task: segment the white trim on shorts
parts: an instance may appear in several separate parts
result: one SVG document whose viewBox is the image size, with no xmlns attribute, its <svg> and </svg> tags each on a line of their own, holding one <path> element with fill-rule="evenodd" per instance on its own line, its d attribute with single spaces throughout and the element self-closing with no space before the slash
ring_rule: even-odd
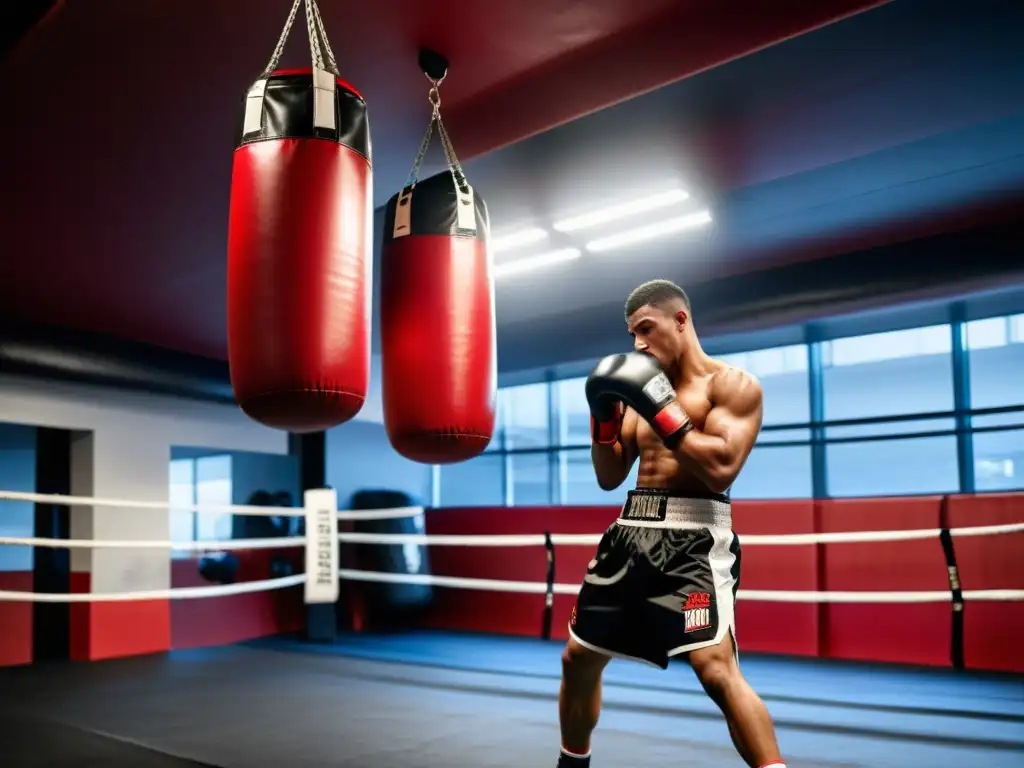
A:
<svg viewBox="0 0 1024 768">
<path fill-rule="evenodd" d="M 735 538 L 735 533 L 730 529 L 711 527 L 706 529 L 712 535 L 713 543 L 708 556 L 708 561 L 711 569 L 718 612 L 718 627 L 715 637 L 711 640 L 682 645 L 667 651 L 666 655 L 670 657 L 720 644 L 724 639 L 726 632 L 731 632 L 734 647 L 738 656 L 735 627 L 735 602 L 733 590 L 736 581 L 731 573 L 737 557 L 729 549 Z"/>
<path fill-rule="evenodd" d="M 611 651 L 583 640 L 575 633 L 570 625 L 568 630 L 571 638 L 581 646 L 591 651 L 613 659 L 619 659 L 639 662 L 662 670 L 661 666 L 647 659 L 633 656 L 617 652 Z"/>
</svg>

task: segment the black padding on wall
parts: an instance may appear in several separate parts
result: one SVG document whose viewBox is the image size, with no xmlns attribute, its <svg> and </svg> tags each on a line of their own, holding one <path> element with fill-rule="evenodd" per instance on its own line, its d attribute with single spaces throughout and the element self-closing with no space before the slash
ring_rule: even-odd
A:
<svg viewBox="0 0 1024 768">
<path fill-rule="evenodd" d="M 0 372 L 60 380 L 119 387 L 153 393 L 166 394 L 216 402 L 235 403 L 227 363 L 120 339 L 61 328 L 27 324 L 6 318 L 0 318 Z"/>
<path fill-rule="evenodd" d="M 71 495 L 71 430 L 38 427 L 36 437 L 36 493 Z M 70 653 L 70 604 L 37 602 L 33 606 L 33 658 L 36 662 L 50 660 L 67 660 Z M 35 547 L 33 553 L 34 592 L 39 593 L 70 593 L 70 551 L 65 548 Z M 36 503 L 34 507 L 34 537 L 64 539 L 70 538 L 69 507 L 62 505 Z"/>
</svg>

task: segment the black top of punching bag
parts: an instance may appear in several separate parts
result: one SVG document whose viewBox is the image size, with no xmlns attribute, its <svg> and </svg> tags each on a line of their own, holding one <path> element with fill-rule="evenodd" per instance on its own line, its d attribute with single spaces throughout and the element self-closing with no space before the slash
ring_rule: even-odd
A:
<svg viewBox="0 0 1024 768">
<path fill-rule="evenodd" d="M 333 141 L 346 146 L 370 160 L 371 146 L 366 104 L 361 95 L 350 85 L 339 78 L 335 78 L 335 129 L 314 126 L 314 89 L 311 69 L 276 70 L 267 78 L 262 97 L 262 111 L 258 132 L 245 133 L 245 112 L 250 99 L 260 98 L 253 86 L 241 100 L 235 132 L 235 149 L 255 142 L 293 138 L 315 138 Z"/>
<path fill-rule="evenodd" d="M 452 171 L 446 170 L 433 176 L 420 180 L 412 187 L 406 203 L 409 207 L 409 235 L 442 235 L 477 238 L 486 241 L 489 237 L 489 215 L 486 203 L 476 189 L 472 189 L 476 229 L 459 227 L 458 214 L 459 203 Z M 395 222 L 399 202 L 411 188 L 406 188 L 392 197 L 386 205 L 382 240 L 385 244 L 404 235 L 395 233 Z"/>
</svg>

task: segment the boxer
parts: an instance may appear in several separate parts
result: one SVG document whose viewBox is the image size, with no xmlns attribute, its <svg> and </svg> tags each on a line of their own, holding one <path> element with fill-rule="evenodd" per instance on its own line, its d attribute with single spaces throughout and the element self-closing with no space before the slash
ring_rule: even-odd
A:
<svg viewBox="0 0 1024 768">
<path fill-rule="evenodd" d="M 600 716 L 602 672 L 612 658 L 632 659 L 667 669 L 669 658 L 685 655 L 707 694 L 724 713 L 735 748 L 748 766 L 784 768 L 769 712 L 740 673 L 735 634 L 734 603 L 739 580 L 740 544 L 732 529 L 728 492 L 749 455 L 762 425 L 762 389 L 754 376 L 713 359 L 703 352 L 692 323 L 690 303 L 684 291 L 669 281 L 655 280 L 635 288 L 626 303 L 624 316 L 636 351 L 605 357 L 595 368 L 585 384 L 592 425 L 592 460 L 599 485 L 607 491 L 619 487 L 639 459 L 637 488 L 629 493 L 617 521 L 605 532 L 587 571 L 570 622 L 559 701 L 562 747 L 558 768 L 588 768 L 590 761 L 590 738 Z"/>
</svg>

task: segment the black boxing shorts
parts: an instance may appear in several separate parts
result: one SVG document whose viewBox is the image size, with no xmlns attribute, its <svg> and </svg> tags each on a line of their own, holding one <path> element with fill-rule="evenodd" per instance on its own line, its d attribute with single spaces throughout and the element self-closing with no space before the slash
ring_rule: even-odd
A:
<svg viewBox="0 0 1024 768">
<path fill-rule="evenodd" d="M 728 631 L 736 648 L 734 608 L 740 573 L 740 541 L 732 531 L 730 502 L 725 495 L 711 494 L 701 498 L 658 489 L 639 489 L 630 492 L 617 521 L 605 532 L 588 567 L 569 625 L 570 635 L 583 646 L 608 656 L 636 660 L 666 669 L 670 657 L 721 643 Z"/>
</svg>

